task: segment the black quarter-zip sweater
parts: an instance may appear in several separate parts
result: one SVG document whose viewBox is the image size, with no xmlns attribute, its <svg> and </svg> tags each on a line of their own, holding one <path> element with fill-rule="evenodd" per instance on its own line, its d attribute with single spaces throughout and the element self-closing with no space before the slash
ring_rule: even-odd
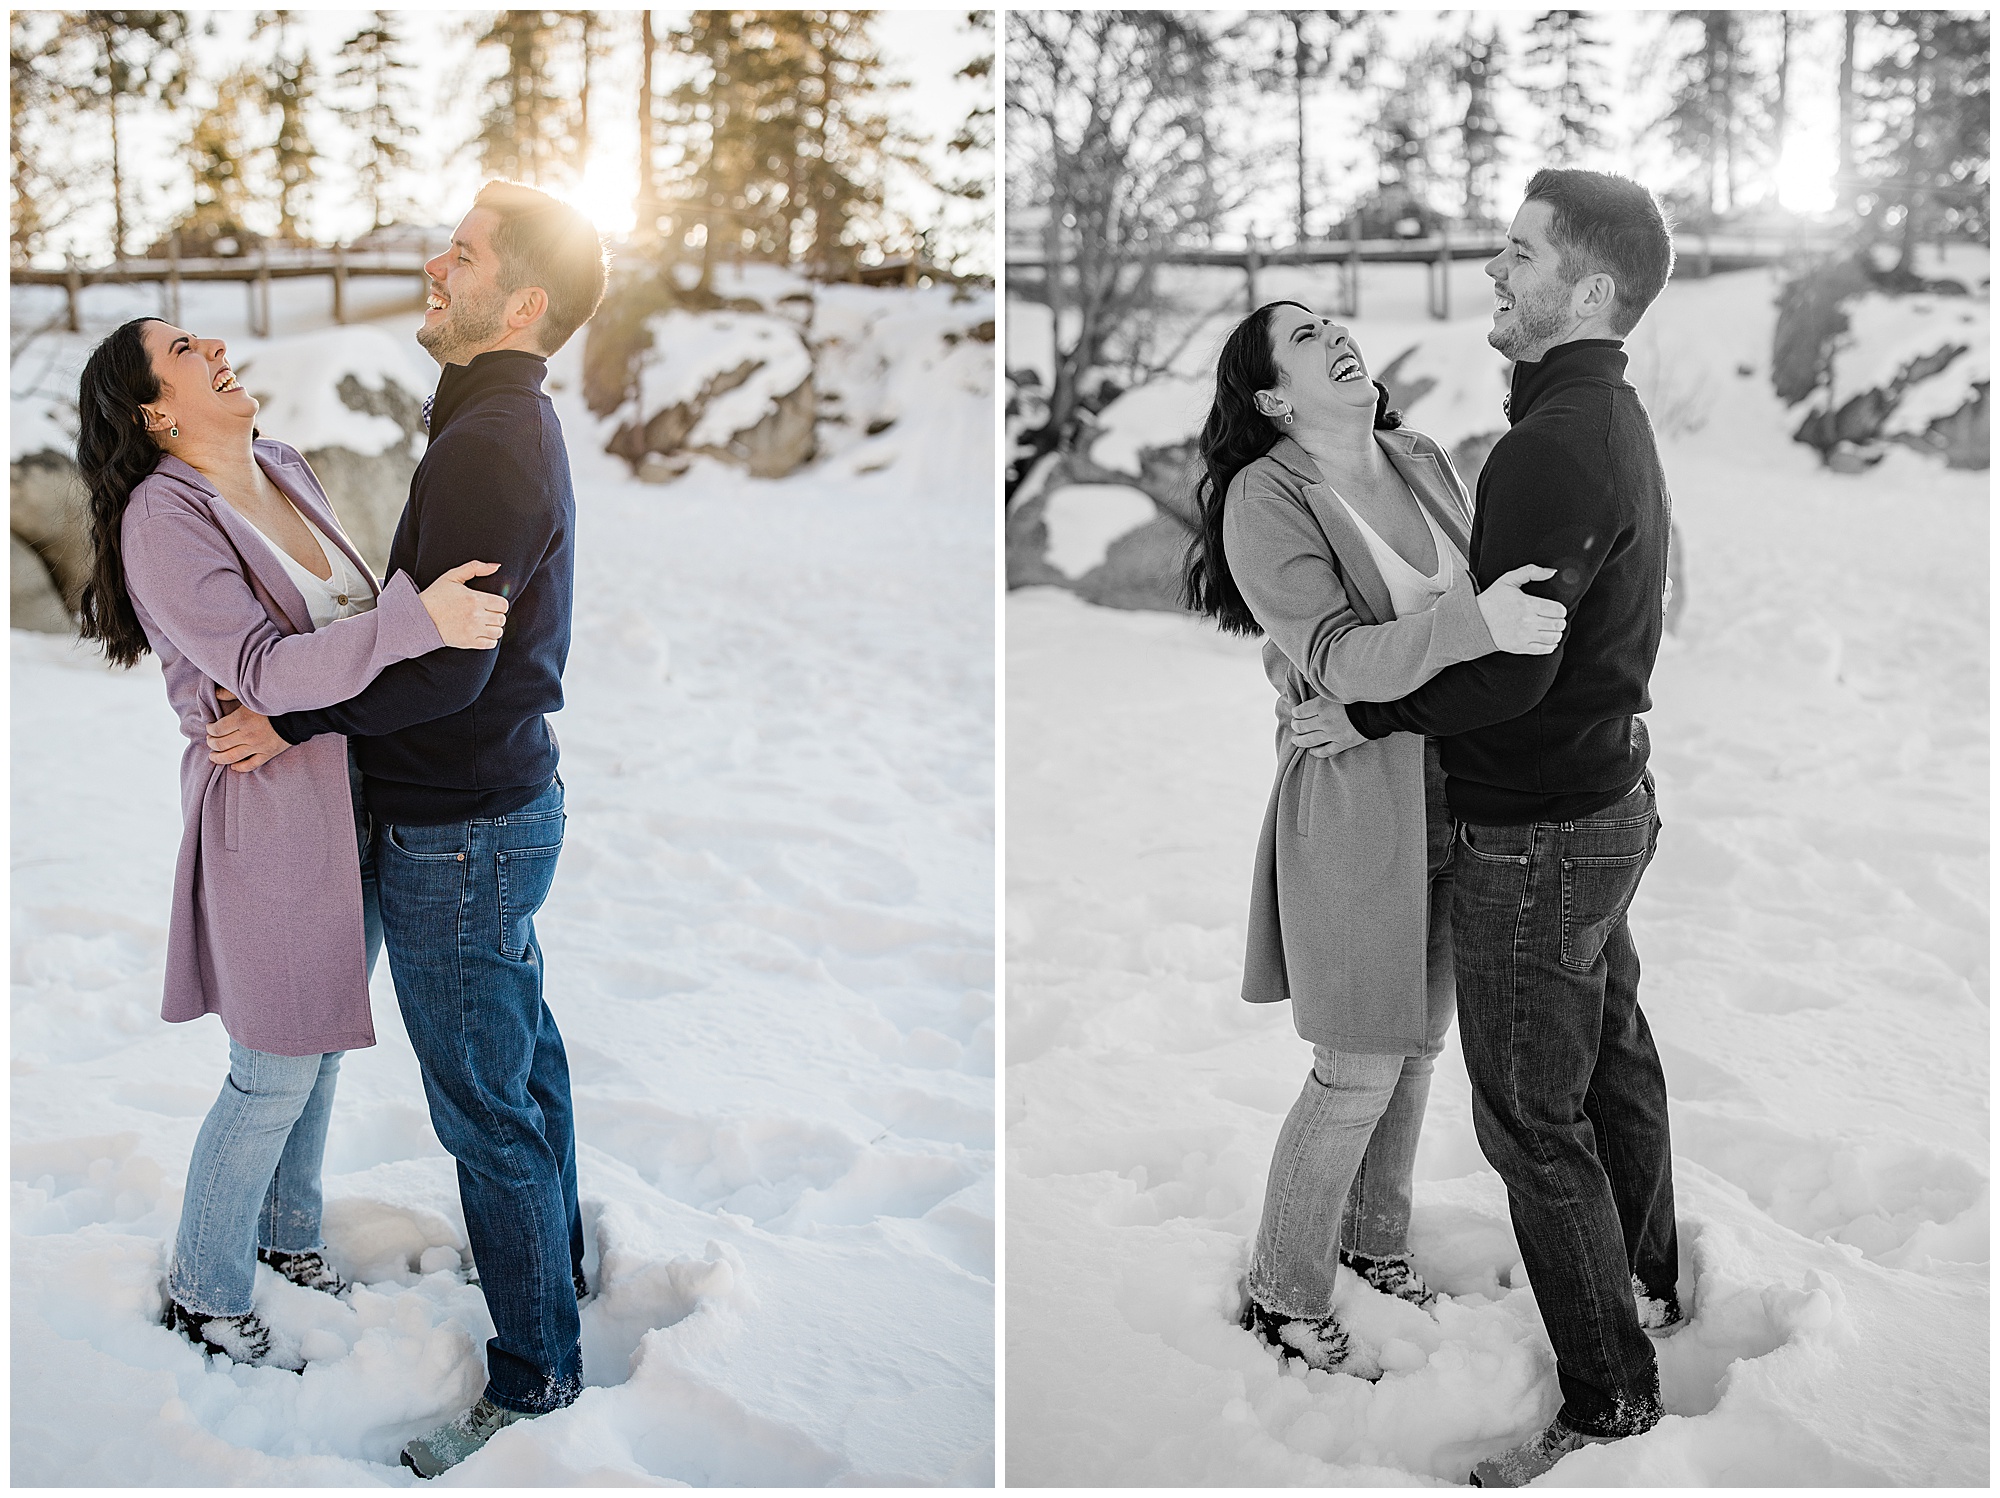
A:
<svg viewBox="0 0 2000 1498">
<path fill-rule="evenodd" d="M 561 677 L 570 642 L 575 505 L 567 450 L 551 401 L 542 389 L 547 361 L 527 351 L 499 350 L 444 369 L 429 410 L 430 443 L 417 468 L 388 559 L 389 575 L 406 570 L 421 589 L 466 560 L 497 562 L 501 570 L 469 585 L 508 597 L 509 611 L 497 650 L 442 649 L 388 666 L 361 694 L 331 707 L 273 718 L 278 734 L 294 744 L 329 731 L 353 737 L 369 812 L 388 823 L 426 825 L 503 815 L 531 801 L 556 772 L 558 745 L 543 716 L 562 707 Z"/>
<path fill-rule="evenodd" d="M 1526 591 L 1561 601 L 1569 610 L 1563 643 L 1544 656 L 1496 653 L 1449 667 L 1413 693 L 1392 703 L 1349 705 L 1355 728 L 1373 739 L 1401 730 L 1438 736 L 1452 815 L 1475 824 L 1510 825 L 1584 817 L 1621 799 L 1641 780 L 1649 755 L 1644 723 L 1635 715 L 1650 709 L 1649 682 L 1662 631 L 1671 502 L 1650 422 L 1625 373 L 1627 358 L 1617 341 L 1592 339 L 1558 345 L 1538 362 L 1516 364 L 1508 407 L 1510 427 L 1479 475 L 1469 563 L 1482 589 L 1509 570 L 1530 563 L 1553 567 L 1558 575 Z"/>
</svg>

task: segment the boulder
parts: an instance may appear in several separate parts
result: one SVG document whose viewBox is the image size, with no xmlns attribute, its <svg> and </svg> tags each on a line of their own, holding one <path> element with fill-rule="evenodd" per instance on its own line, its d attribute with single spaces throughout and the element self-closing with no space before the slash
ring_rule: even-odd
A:
<svg viewBox="0 0 2000 1498">
<path fill-rule="evenodd" d="M 74 612 L 89 565 L 87 494 L 70 453 L 44 449 L 17 457 L 10 465 L 10 528 L 13 535 L 29 547 L 58 592 L 66 611 Z"/>
<path fill-rule="evenodd" d="M 1870 290 L 1874 282 L 1862 257 L 1850 257 L 1822 264 L 1789 282 L 1780 292 L 1773 344 L 1772 381 L 1775 393 L 1789 406 L 1798 403 L 1827 382 L 1836 339 L 1849 329 L 1849 320 L 1841 304 Z"/>
<path fill-rule="evenodd" d="M 632 394 L 612 411 L 616 426 L 605 449 L 626 459 L 637 473 L 648 456 L 708 455 L 742 467 L 755 477 L 782 478 L 813 458 L 818 407 L 813 355 L 793 307 L 788 317 L 732 307 L 702 313 L 673 308 L 644 318 L 645 341 L 626 337 L 634 364 L 626 386 Z M 615 376 L 609 370 L 598 371 L 598 388 L 609 389 Z M 656 476 L 666 471 L 657 463 L 649 471 Z"/>
<path fill-rule="evenodd" d="M 345 531 L 378 579 L 386 569 L 389 550 L 407 500 L 417 461 L 406 449 L 392 448 L 376 454 L 360 453 L 346 447 L 320 447 L 303 453 L 323 486 Z"/>
<path fill-rule="evenodd" d="M 43 560 L 17 533 L 10 537 L 11 571 L 10 624 L 12 628 L 65 635 L 74 629 L 74 620 Z"/>
<path fill-rule="evenodd" d="M 1181 568 L 1190 529 L 1177 516 L 1137 499 L 1133 523 L 1106 543 L 1101 561 L 1074 573 L 1064 571 L 1051 556 L 1048 511 L 1052 501 L 1079 486 L 1056 481 L 1015 506 L 1008 516 L 1006 530 L 1008 588 L 1036 585 L 1058 586 L 1098 605 L 1134 610 L 1178 612 Z M 1119 487 L 1131 488 L 1127 479 Z"/>
<path fill-rule="evenodd" d="M 341 523 L 372 570 L 380 575 L 409 493 L 409 486 L 426 439 L 420 357 L 381 327 L 356 324 L 248 346 L 237 367 L 244 384 L 260 401 L 259 428 L 263 433 L 298 448 L 315 471 Z"/>
</svg>

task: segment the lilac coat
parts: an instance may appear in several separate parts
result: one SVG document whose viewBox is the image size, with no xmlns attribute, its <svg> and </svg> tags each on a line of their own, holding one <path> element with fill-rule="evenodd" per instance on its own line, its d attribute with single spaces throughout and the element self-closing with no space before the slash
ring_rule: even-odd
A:
<svg viewBox="0 0 2000 1498">
<path fill-rule="evenodd" d="M 183 836 L 176 865 L 162 1018 L 182 1022 L 215 1011 L 232 1038 L 253 1049 L 294 1057 L 373 1045 L 346 738 L 323 734 L 244 774 L 209 762 L 205 733 L 219 713 L 217 684 L 265 716 L 328 705 L 355 695 L 387 665 L 443 646 L 408 574 L 400 573 L 379 591 L 376 609 L 315 631 L 303 597 L 267 544 L 196 469 L 167 455 L 134 489 L 121 522 L 127 587 L 188 741 L 182 763 Z M 367 576 L 373 574 L 347 540 L 316 477 L 298 452 L 280 442 L 257 440 L 254 454 L 266 474 Z"/>
</svg>

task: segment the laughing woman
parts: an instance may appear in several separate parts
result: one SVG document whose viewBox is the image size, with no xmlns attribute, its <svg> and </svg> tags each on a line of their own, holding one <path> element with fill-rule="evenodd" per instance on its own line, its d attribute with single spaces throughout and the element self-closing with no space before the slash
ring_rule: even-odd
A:
<svg viewBox="0 0 2000 1498">
<path fill-rule="evenodd" d="M 1440 446 L 1403 428 L 1346 329 L 1292 301 L 1260 306 L 1229 335 L 1218 361 L 1214 402 L 1200 439 L 1199 526 L 1186 559 L 1185 601 L 1230 633 L 1265 636 L 1265 671 L 1279 692 L 1278 771 L 1257 849 L 1243 995 L 1250 1002 L 1290 1001 L 1295 1028 L 1314 1048 L 1313 1068 L 1278 1135 L 1240 1323 L 1282 1355 L 1318 1368 L 1379 1377 L 1378 1359 L 1344 1330 L 1332 1307 L 1337 1264 L 1346 1263 L 1377 1289 L 1424 1306 L 1436 1298 L 1414 1271 L 1407 1243 L 1414 1159 L 1435 1058 L 1454 1012 L 1449 885 L 1452 836 L 1435 745 L 1419 735 L 1396 733 L 1328 758 L 1313 754 L 1310 718 L 1322 701 L 1395 700 L 1453 663 L 1496 651 L 1549 654 L 1562 637 L 1563 605 L 1522 593 L 1521 583 L 1554 575 L 1548 568 L 1520 567 L 1479 592 L 1465 562 L 1472 516 L 1465 492 Z"/>
<path fill-rule="evenodd" d="M 195 1142 L 166 1294 L 165 1322 L 202 1348 L 245 1362 L 299 1367 L 298 1358 L 276 1347 L 251 1301 L 257 1259 L 304 1287 L 336 1293 L 345 1287 L 322 1253 L 320 1164 L 342 1052 L 374 1043 L 366 985 L 381 938 L 366 854 L 367 828 L 344 738 L 327 734 L 269 760 L 211 752 L 205 730 L 235 700 L 265 715 L 325 706 L 354 695 L 388 664 L 444 647 L 494 649 L 504 625 L 505 600 L 464 585 L 496 567 L 468 561 L 420 592 L 405 573 L 378 588 L 300 453 L 254 432 L 258 403 L 237 383 L 224 346 L 151 318 L 125 323 L 93 350 L 80 379 L 78 462 L 89 492 L 92 569 L 82 595 L 81 633 L 121 667 L 155 652 L 187 742 L 181 772 L 184 830 L 174 879 L 163 1018 L 178 1022 L 217 1012 L 230 1038 L 230 1073 Z"/>
</svg>

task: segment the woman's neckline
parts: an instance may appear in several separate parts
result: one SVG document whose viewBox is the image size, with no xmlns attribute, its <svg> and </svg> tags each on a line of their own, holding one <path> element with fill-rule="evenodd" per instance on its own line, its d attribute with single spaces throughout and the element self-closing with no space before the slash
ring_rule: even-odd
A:
<svg viewBox="0 0 2000 1498">
<path fill-rule="evenodd" d="M 1408 570 L 1410 575 L 1427 585 L 1436 586 L 1449 570 L 1452 561 L 1447 552 L 1448 539 L 1410 485 L 1398 474 L 1431 536 L 1436 559 L 1434 569 L 1427 576 L 1416 564 L 1409 561 L 1370 524 L 1356 507 L 1329 481 L 1326 486 L 1355 522 L 1376 545 Z"/>
<path fill-rule="evenodd" d="M 284 502 L 304 525 L 327 570 L 323 577 L 310 565 L 291 555 L 279 540 L 271 535 L 240 507 L 230 502 L 226 495 L 218 494 L 259 536 L 279 556 L 292 562 L 321 583 L 331 583 L 338 568 L 334 558 L 329 554 L 327 544 L 311 521 L 273 480 L 273 487 Z"/>
</svg>

